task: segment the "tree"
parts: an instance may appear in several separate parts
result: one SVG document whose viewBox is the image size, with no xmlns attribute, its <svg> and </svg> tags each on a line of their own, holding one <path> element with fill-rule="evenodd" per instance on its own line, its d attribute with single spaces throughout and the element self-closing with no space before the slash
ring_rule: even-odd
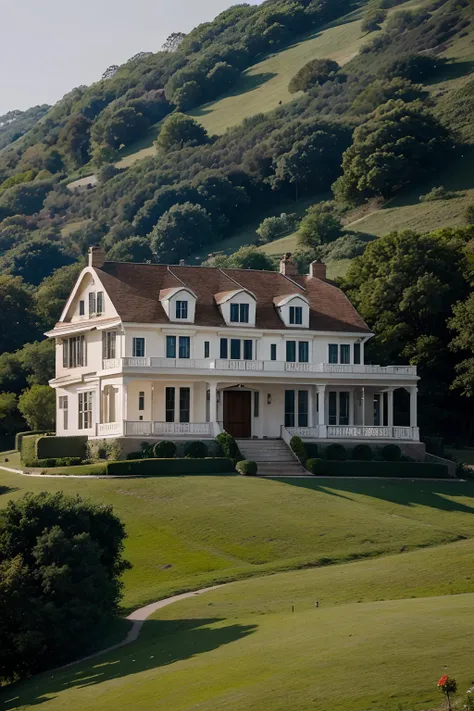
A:
<svg viewBox="0 0 474 711">
<path fill-rule="evenodd" d="M 35 181 L 14 186 L 4 192 L 0 198 L 0 217 L 19 214 L 26 215 L 33 215 L 41 210 L 46 196 L 53 188 L 53 182 L 49 180 L 43 181 Z"/>
<path fill-rule="evenodd" d="M 171 52 L 175 52 L 186 36 L 186 34 L 182 32 L 174 32 L 168 36 L 166 40 L 162 46 L 162 51 Z"/>
<path fill-rule="evenodd" d="M 122 588 L 121 575 L 130 565 L 123 557 L 123 542 L 126 536 L 124 527 L 110 506 L 83 501 L 79 496 L 69 497 L 61 492 L 50 494 L 44 492 L 37 494 L 28 493 L 18 500 L 9 502 L 0 518 L 0 608 L 9 612 L 0 620 L 0 678 L 5 681 L 23 677 L 70 661 L 93 650 L 103 637 L 105 629 L 117 613 Z"/>
<path fill-rule="evenodd" d="M 453 387 L 461 389 L 463 394 L 470 397 L 474 396 L 474 357 L 471 356 L 474 351 L 474 295 L 470 294 L 467 299 L 454 305 L 453 310 L 453 316 L 448 322 L 449 328 L 454 332 L 454 336 L 449 347 L 454 351 L 460 353 L 462 360 L 457 366 L 457 376 L 453 383 Z"/>
<path fill-rule="evenodd" d="M 78 167 L 86 164 L 90 158 L 90 133 L 92 121 L 81 113 L 72 114 L 58 134 L 58 145 L 68 160 L 72 167 Z"/>
<path fill-rule="evenodd" d="M 145 238 L 135 237 L 131 237 L 115 244 L 110 250 L 107 255 L 107 261 L 132 262 L 138 262 L 143 263 L 152 261 L 153 256 L 149 241 Z"/>
<path fill-rule="evenodd" d="M 101 78 L 104 80 L 111 78 L 116 74 L 120 66 L 116 65 L 110 65 L 103 73 Z"/>
<path fill-rule="evenodd" d="M 407 104 L 402 101 L 390 101 L 377 109 L 368 119 L 354 131 L 353 144 L 344 154 L 342 163 L 343 173 L 334 186 L 335 195 L 348 202 L 356 202 L 374 196 L 389 197 L 405 186 L 427 174 L 437 166 L 444 164 L 454 146 L 454 141 L 448 130 L 439 123 L 435 117 L 418 102 Z"/>
<path fill-rule="evenodd" d="M 467 206 L 464 213 L 464 217 L 467 224 L 472 225 L 474 225 L 474 203 Z"/>
<path fill-rule="evenodd" d="M 184 84 L 178 89 L 176 91 L 173 96 L 173 101 L 179 112 L 187 111 L 197 106 L 201 103 L 203 96 L 202 87 L 195 81 L 189 81 Z"/>
<path fill-rule="evenodd" d="M 91 136 L 95 144 L 101 145 L 105 145 L 113 149 L 118 149 L 122 146 L 126 146 L 132 143 L 145 134 L 150 125 L 150 121 L 139 111 L 133 106 L 127 105 L 114 110 L 110 110 L 104 111 L 100 118 L 94 123 L 91 132 Z M 94 153 L 94 159 L 98 158 Z"/>
<path fill-rule="evenodd" d="M 219 254 L 212 257 L 204 263 L 208 266 L 232 269 L 249 269 L 275 271 L 275 262 L 267 255 L 255 246 L 251 245 L 242 247 L 231 255 Z"/>
<path fill-rule="evenodd" d="M 39 342 L 27 343 L 20 349 L 12 353 L 5 352 L 0 355 L 0 391 L 10 390 L 18 394 L 28 386 L 36 384 L 45 385 L 54 377 L 55 363 L 55 344 L 50 338 Z"/>
<path fill-rule="evenodd" d="M 21 278 L 4 275 L 0 275 L 0 353 L 11 352 L 22 346 L 27 339 L 36 337 L 38 333 L 34 308 L 32 290 L 25 284 Z"/>
<path fill-rule="evenodd" d="M 280 216 L 273 216 L 264 219 L 259 226 L 256 231 L 260 238 L 261 243 L 267 243 L 292 232 L 296 229 L 297 222 L 297 218 L 296 214 L 281 213 Z"/>
<path fill-rule="evenodd" d="M 413 82 L 425 82 L 436 74 L 446 63 L 447 59 L 439 56 L 426 54 L 408 54 L 406 56 L 396 59 L 382 70 L 383 75 L 388 78 L 400 77 Z"/>
<path fill-rule="evenodd" d="M 53 430 L 55 425 L 56 405 L 55 391 L 47 385 L 34 385 L 22 393 L 19 399 L 18 407 L 31 429 L 36 430 L 45 430 L 49 431 Z"/>
<path fill-rule="evenodd" d="M 308 209 L 300 224 L 297 235 L 298 247 L 306 247 L 313 248 L 322 244 L 332 242 L 342 235 L 342 223 L 340 219 L 336 214 L 330 202 L 316 203 Z"/>
<path fill-rule="evenodd" d="M 387 11 L 383 9 L 379 8 L 375 8 L 368 11 L 365 15 L 362 22 L 361 29 L 364 32 L 369 33 L 380 29 L 382 24 L 385 20 L 387 16 Z"/>
<path fill-rule="evenodd" d="M 21 243 L 6 253 L 0 263 L 4 271 L 16 276 L 20 276 L 28 283 L 38 285 L 54 270 L 72 263 L 75 259 L 68 255 L 61 244 L 45 238 L 38 237 Z"/>
<path fill-rule="evenodd" d="M 423 89 L 422 85 L 416 84 L 402 78 L 397 77 L 389 81 L 382 79 L 375 80 L 360 93 L 351 106 L 351 112 L 363 114 L 372 112 L 381 105 L 386 103 L 391 100 L 401 100 L 407 103 L 413 102 L 419 100 L 426 100 L 428 96 L 428 92 Z"/>
<path fill-rule="evenodd" d="M 187 202 L 183 204 L 175 205 L 162 216 L 150 234 L 151 246 L 157 261 L 167 263 L 177 263 L 180 258 L 184 258 L 194 251 L 213 241 L 214 237 L 211 219 L 207 211 L 198 205 Z"/>
<path fill-rule="evenodd" d="M 79 274 L 85 263 L 81 261 L 58 268 L 54 271 L 41 282 L 34 296 L 36 313 L 44 330 L 52 328 L 60 316 L 66 302 Z"/>
<path fill-rule="evenodd" d="M 214 66 L 208 73 L 206 77 L 207 81 L 206 88 L 209 98 L 214 98 L 231 89 L 236 82 L 240 74 L 239 70 L 226 62 L 217 62 Z"/>
<path fill-rule="evenodd" d="M 288 88 L 290 93 L 295 93 L 299 91 L 307 92 L 314 87 L 320 86 L 328 81 L 335 79 L 340 68 L 339 64 L 333 60 L 329 59 L 314 59 L 305 64 L 293 77 L 290 81 Z"/>
<path fill-rule="evenodd" d="M 18 399 L 16 393 L 6 392 L 0 392 L 0 434 L 14 434 L 17 430 L 18 432 L 21 425 L 21 418 L 18 411 Z"/>
<path fill-rule="evenodd" d="M 192 118 L 177 112 L 169 116 L 164 122 L 162 126 L 156 142 L 157 149 L 165 153 L 173 150 L 177 150 L 187 146 L 197 146 L 207 143 L 209 139 L 207 132 L 204 127 Z"/>
</svg>

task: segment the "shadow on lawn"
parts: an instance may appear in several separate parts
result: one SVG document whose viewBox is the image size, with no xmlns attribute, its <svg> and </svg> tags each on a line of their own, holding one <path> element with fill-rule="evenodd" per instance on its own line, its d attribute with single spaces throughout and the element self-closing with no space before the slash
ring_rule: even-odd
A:
<svg viewBox="0 0 474 711">
<path fill-rule="evenodd" d="M 285 479 L 283 483 L 310 489 L 324 493 L 350 499 L 350 494 L 359 494 L 373 497 L 404 506 L 422 505 L 448 512 L 474 513 L 474 483 L 457 481 L 445 482 L 400 480 L 340 479 L 332 479 L 328 477 L 323 483 L 322 479 L 317 480 L 305 479 Z M 466 496 L 472 499 L 472 507 L 447 497 Z"/>
<path fill-rule="evenodd" d="M 218 617 L 209 619 L 153 620 L 145 622 L 138 641 L 92 660 L 63 669 L 38 675 L 24 683 L 20 682 L 4 689 L 2 709 L 11 709 L 23 706 L 42 704 L 61 692 L 70 689 L 81 689 L 124 677 L 145 672 L 188 659 L 203 653 L 212 651 L 226 644 L 240 640 L 257 630 L 257 625 L 243 625 L 237 624 L 213 627 L 221 621 Z"/>
</svg>

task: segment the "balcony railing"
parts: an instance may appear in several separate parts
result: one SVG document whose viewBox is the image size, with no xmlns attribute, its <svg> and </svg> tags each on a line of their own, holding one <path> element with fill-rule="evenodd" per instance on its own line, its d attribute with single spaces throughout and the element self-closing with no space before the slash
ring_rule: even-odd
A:
<svg viewBox="0 0 474 711">
<path fill-rule="evenodd" d="M 144 421 L 124 421 L 124 434 L 128 436 L 169 436 L 173 435 L 184 436 L 213 436 L 212 423 L 172 423 Z"/>
<path fill-rule="evenodd" d="M 102 436 L 117 435 L 122 433 L 122 426 L 123 428 L 122 422 L 113 422 L 109 423 L 101 423 L 97 424 L 97 436 Z"/>
<path fill-rule="evenodd" d="M 313 427 L 287 427 L 286 430 L 290 436 L 297 436 L 308 439 L 351 439 L 355 440 L 360 439 L 392 439 L 402 441 L 419 441 L 419 430 L 417 427 L 387 426 L 365 426 L 353 425 L 347 426 L 320 425 Z"/>
<path fill-rule="evenodd" d="M 407 365 L 401 366 L 390 365 L 390 366 L 346 364 L 311 363 L 258 360 L 208 359 L 190 359 L 151 357 L 126 357 L 104 360 L 102 366 L 104 370 L 127 368 L 145 369 L 182 370 L 205 370 L 224 371 L 269 372 L 276 373 L 281 372 L 335 374 L 373 375 L 416 376 L 416 366 Z"/>
</svg>

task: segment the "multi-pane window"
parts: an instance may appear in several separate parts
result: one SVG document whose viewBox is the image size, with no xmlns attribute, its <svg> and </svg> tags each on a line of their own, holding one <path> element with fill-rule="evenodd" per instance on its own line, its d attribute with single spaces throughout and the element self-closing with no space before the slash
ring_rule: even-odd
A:
<svg viewBox="0 0 474 711">
<path fill-rule="evenodd" d="M 340 360 L 341 364 L 350 364 L 350 345 L 348 344 L 342 344 L 340 347 Z"/>
<path fill-rule="evenodd" d="M 290 306 L 289 311 L 289 318 L 290 324 L 295 325 L 302 325 L 303 321 L 303 308 L 300 306 Z"/>
<path fill-rule="evenodd" d="M 97 294 L 96 307 L 98 316 L 103 314 L 104 310 L 104 292 L 100 291 Z"/>
<path fill-rule="evenodd" d="M 145 392 L 143 391 L 139 391 L 138 402 L 138 410 L 140 411 L 144 411 L 145 409 Z"/>
<path fill-rule="evenodd" d="M 187 319 L 188 317 L 188 301 L 183 301 L 178 300 L 177 302 L 176 300 L 176 309 L 175 316 L 176 314 L 176 319 Z"/>
<path fill-rule="evenodd" d="M 307 390 L 299 390 L 298 393 L 298 427 L 308 427 L 309 398 Z"/>
<path fill-rule="evenodd" d="M 190 387 L 185 387 L 180 389 L 179 394 L 180 420 L 181 423 L 190 423 Z"/>
<path fill-rule="evenodd" d="M 175 422 L 175 387 L 167 387 L 165 391 L 165 412 L 166 422 Z"/>
<path fill-rule="evenodd" d="M 349 392 L 339 392 L 339 425 L 349 425 Z"/>
<path fill-rule="evenodd" d="M 249 323 L 249 304 L 230 304 L 230 321 L 232 322 Z"/>
<path fill-rule="evenodd" d="M 249 339 L 232 339 L 220 338 L 220 358 L 225 359 L 229 358 L 229 351 L 230 353 L 230 358 L 234 360 L 238 360 L 242 358 L 246 360 L 253 360 L 253 340 Z M 230 347 L 229 344 L 229 339 L 230 341 Z"/>
<path fill-rule="evenodd" d="M 79 315 L 81 316 L 85 315 L 85 302 L 84 300 L 80 300 L 79 303 Z"/>
<path fill-rule="evenodd" d="M 205 341 L 204 344 L 204 358 L 209 358 L 210 356 L 210 343 L 209 341 Z"/>
<path fill-rule="evenodd" d="M 96 314 L 96 296 L 95 292 L 90 292 L 89 295 L 89 316 L 92 316 Z"/>
<path fill-rule="evenodd" d="M 132 344 L 132 351 L 133 357 L 145 357 L 145 337 L 134 337 Z"/>
<path fill-rule="evenodd" d="M 355 343 L 354 346 L 354 364 L 360 364 L 361 362 L 361 344 L 359 343 Z"/>
<path fill-rule="evenodd" d="M 180 359 L 190 359 L 190 336 L 180 336 L 179 339 L 179 355 L 178 353 Z"/>
<path fill-rule="evenodd" d="M 108 331 L 102 333 L 102 356 L 104 360 L 113 359 L 116 357 L 116 347 L 117 331 Z"/>
<path fill-rule="evenodd" d="M 244 360 L 252 360 L 253 356 L 253 341 L 251 340 L 244 340 L 243 343 L 243 356 Z"/>
<path fill-rule="evenodd" d="M 285 427 L 294 427 L 296 422 L 298 427 L 307 427 L 309 420 L 309 394 L 307 390 L 301 390 L 297 391 L 293 390 L 285 390 Z"/>
<path fill-rule="evenodd" d="M 285 413 L 284 417 L 285 427 L 295 427 L 295 390 L 285 390 Z"/>
<path fill-rule="evenodd" d="M 349 425 L 349 409 L 350 397 L 349 392 L 335 392 L 333 391 L 328 393 L 328 405 L 329 425 Z"/>
<path fill-rule="evenodd" d="M 328 349 L 328 362 L 331 364 L 337 364 L 338 362 L 338 345 L 336 344 L 329 344 Z"/>
<path fill-rule="evenodd" d="M 83 367 L 87 365 L 85 335 L 68 338 L 63 340 L 63 367 L 68 368 Z"/>
<path fill-rule="evenodd" d="M 170 335 L 166 336 L 166 357 L 169 358 L 176 358 L 176 337 L 174 336 L 168 336 Z"/>
<path fill-rule="evenodd" d="M 63 431 L 68 429 L 68 396 L 59 396 L 58 402 L 59 410 L 61 410 L 63 414 Z"/>
<path fill-rule="evenodd" d="M 92 425 L 92 417 L 93 395 L 92 390 L 87 392 L 82 392 L 78 393 L 78 429 L 91 429 Z"/>
<path fill-rule="evenodd" d="M 239 339 L 230 339 L 230 358 L 235 360 L 241 358 L 241 340 Z"/>
<path fill-rule="evenodd" d="M 220 341 L 220 358 L 223 359 L 227 359 L 228 357 L 228 340 L 225 338 L 221 338 Z"/>
<path fill-rule="evenodd" d="M 309 362 L 309 341 L 286 341 L 286 362 L 297 362 L 305 363 Z"/>
<path fill-rule="evenodd" d="M 271 344 L 270 347 L 270 358 L 272 361 L 276 361 L 277 359 L 277 344 Z"/>
<path fill-rule="evenodd" d="M 329 425 L 337 425 L 337 393 L 332 391 L 328 395 L 328 416 Z"/>
</svg>

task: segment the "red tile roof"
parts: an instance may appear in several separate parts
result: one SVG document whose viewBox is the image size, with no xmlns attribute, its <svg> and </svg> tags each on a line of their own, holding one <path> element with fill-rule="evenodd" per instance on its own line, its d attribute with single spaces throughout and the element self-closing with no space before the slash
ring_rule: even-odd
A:
<svg viewBox="0 0 474 711">
<path fill-rule="evenodd" d="M 200 326 L 223 327 L 227 326 L 214 299 L 217 294 L 242 288 L 252 292 L 257 301 L 256 327 L 260 329 L 285 329 L 273 302 L 273 298 L 299 292 L 308 299 L 310 306 L 310 329 L 315 331 L 354 332 L 368 333 L 370 330 L 341 290 L 329 282 L 307 276 L 300 276 L 291 279 L 277 272 L 236 269 L 222 269 L 216 268 L 106 262 L 101 268 L 96 271 L 123 322 L 152 323 L 167 324 L 169 320 L 159 300 L 160 291 L 184 285 L 197 295 L 195 324 Z"/>
</svg>

